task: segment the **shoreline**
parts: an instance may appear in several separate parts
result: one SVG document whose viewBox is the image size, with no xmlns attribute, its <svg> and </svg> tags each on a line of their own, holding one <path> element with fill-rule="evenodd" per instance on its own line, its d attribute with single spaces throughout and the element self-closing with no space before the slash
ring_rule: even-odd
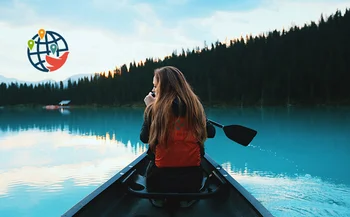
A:
<svg viewBox="0 0 350 217">
<path fill-rule="evenodd" d="M 250 104 L 244 105 L 232 103 L 214 103 L 210 104 L 202 103 L 205 108 L 221 109 L 238 108 L 287 108 L 285 109 L 292 108 L 345 108 L 350 107 L 350 102 L 345 103 L 328 103 L 310 104 L 312 103 L 306 104 L 277 104 L 279 103 L 274 104 L 258 105 L 254 104 Z M 0 111 L 3 109 L 43 109 L 48 110 L 71 109 L 92 109 L 115 108 L 133 108 L 138 109 L 145 108 L 145 103 L 135 103 L 133 104 L 111 105 L 101 105 L 97 104 L 87 105 L 72 105 L 67 107 L 67 108 L 45 109 L 45 105 L 37 105 L 27 104 L 0 106 Z"/>
</svg>

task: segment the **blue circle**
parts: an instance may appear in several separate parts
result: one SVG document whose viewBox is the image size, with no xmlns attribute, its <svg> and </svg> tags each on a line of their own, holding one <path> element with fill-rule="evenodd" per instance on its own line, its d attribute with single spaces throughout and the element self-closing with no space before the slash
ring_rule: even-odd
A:
<svg viewBox="0 0 350 217">
<path fill-rule="evenodd" d="M 28 47 L 27 50 L 27 56 L 31 64 L 37 69 L 43 72 L 49 72 L 49 69 L 45 67 L 44 63 L 46 63 L 45 56 L 50 54 L 51 53 L 50 45 L 54 44 L 58 45 L 54 55 L 58 58 L 61 51 L 62 52 L 69 51 L 67 42 L 66 41 L 61 35 L 55 32 L 51 31 L 46 31 L 44 38 L 42 39 L 41 40 L 37 33 L 36 35 L 32 37 L 32 40 L 34 40 L 35 44 L 32 49 L 32 52 Z M 33 61 L 32 56 L 35 56 L 35 54 L 38 60 L 37 61 Z M 62 41 L 61 45 L 59 46 L 58 47 L 60 41 Z"/>
</svg>

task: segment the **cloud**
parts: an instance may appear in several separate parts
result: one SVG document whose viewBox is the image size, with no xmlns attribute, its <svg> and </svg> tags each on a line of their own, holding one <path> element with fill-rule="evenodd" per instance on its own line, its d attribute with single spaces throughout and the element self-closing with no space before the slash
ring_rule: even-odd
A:
<svg viewBox="0 0 350 217">
<path fill-rule="evenodd" d="M 0 73 L 7 77 L 13 77 L 24 80 L 33 81 L 51 78 L 57 80 L 62 80 L 69 76 L 76 74 L 92 73 L 104 71 L 112 70 L 117 66 L 134 61 L 138 62 L 148 57 L 163 57 L 170 54 L 176 49 L 183 46 L 194 47 L 198 42 L 184 37 L 178 29 L 163 27 L 159 19 L 152 10 L 150 6 L 146 4 L 138 4 L 135 10 L 138 14 L 147 13 L 142 15 L 138 18 L 133 20 L 132 24 L 135 30 L 133 34 L 126 36 L 117 30 L 94 26 L 90 27 L 82 26 L 74 26 L 67 22 L 54 20 L 56 21 L 52 22 L 48 19 L 37 24 L 33 23 L 26 25 L 15 25 L 8 22 L 0 21 L 0 27 L 5 34 L 1 34 L 0 39 L 0 47 L 2 47 L 0 54 Z M 43 73 L 33 68 L 29 62 L 26 55 L 26 42 L 41 28 L 54 31 L 62 35 L 66 40 L 68 44 L 70 52 L 68 59 L 64 66 L 60 69 L 52 73 Z M 32 21 L 36 20 L 36 15 L 30 15 Z"/>
<path fill-rule="evenodd" d="M 121 0 L 117 1 L 111 0 L 92 0 L 92 6 L 97 8 L 100 9 L 111 11 L 114 11 L 123 9 L 127 9 L 132 4 L 130 0 Z"/>
<path fill-rule="evenodd" d="M 150 57 L 161 58 L 171 54 L 174 50 L 187 49 L 192 49 L 197 46 L 202 47 L 204 42 L 211 43 L 217 40 L 224 41 L 226 37 L 231 39 L 250 34 L 256 35 L 276 29 L 289 29 L 293 24 L 301 25 L 312 20 L 317 21 L 320 17 L 321 13 L 330 15 L 337 9 L 344 9 L 349 5 L 350 1 L 334 1 L 330 2 L 322 1 L 286 1 L 266 0 L 259 4 L 260 7 L 242 11 L 215 10 L 214 6 L 212 12 L 199 15 L 192 14 L 197 18 L 175 18 L 162 14 L 159 9 L 166 6 L 146 3 L 134 3 L 128 0 L 120 1 L 103 0 L 99 1 L 93 1 L 87 4 L 95 8 L 93 11 L 79 12 L 71 18 L 72 14 L 68 14 L 64 16 L 46 16 L 46 20 L 40 19 L 39 13 L 28 5 L 17 1 L 10 7 L 0 7 L 0 27 L 1 31 L 0 38 L 0 74 L 9 77 L 14 77 L 22 80 L 33 81 L 48 79 L 62 80 L 74 74 L 84 74 L 112 70 L 117 66 L 134 61 L 138 62 Z M 33 68 L 26 57 L 26 45 L 28 38 L 32 37 L 40 27 L 60 33 L 67 40 L 70 50 L 68 60 L 62 68 L 52 73 L 43 73 Z M 189 3 L 183 0 L 183 4 Z"/>
<path fill-rule="evenodd" d="M 184 5 L 190 2 L 190 0 L 165 0 L 166 3 L 170 5 Z"/>
<path fill-rule="evenodd" d="M 251 10 L 242 12 L 236 11 L 232 12 L 228 11 L 216 11 L 207 17 L 191 19 L 186 21 L 187 24 L 181 25 L 189 28 L 193 27 L 201 31 L 207 30 L 210 36 L 209 41 L 215 41 L 217 40 L 224 41 L 226 37 L 229 39 L 233 39 L 252 34 L 253 36 L 275 30 L 281 30 L 284 28 L 286 30 L 295 25 L 301 26 L 312 21 L 318 22 L 322 13 L 327 16 L 334 13 L 338 9 L 345 11 L 345 8 L 349 6 L 350 1 L 342 1 L 330 2 L 322 1 L 316 2 L 311 0 L 307 1 L 286 1 L 266 0 L 260 8 L 255 8 Z"/>
<path fill-rule="evenodd" d="M 17 25 L 24 25 L 28 24 L 28 21 L 33 22 L 37 21 L 37 14 L 34 9 L 30 7 L 26 4 L 19 1 L 15 0 L 10 2 L 12 3 L 10 7 L 6 6 L 1 6 L 0 9 L 0 21 L 3 20 L 3 22 L 6 18 L 7 23 L 13 23 Z"/>
<path fill-rule="evenodd" d="M 143 22 L 136 21 L 138 35 L 145 35 L 141 41 L 139 37 L 135 36 L 127 37 L 120 36 L 112 31 L 94 28 L 89 29 L 76 27 L 76 29 L 67 25 L 62 28 L 56 28 L 47 24 L 45 29 L 54 31 L 60 33 L 66 40 L 68 44 L 70 52 L 67 62 L 61 69 L 50 74 L 38 71 L 31 66 L 26 55 L 26 43 L 30 37 L 32 37 L 40 27 L 36 25 L 32 25 L 25 27 L 14 27 L 2 23 L 0 26 L 7 34 L 0 36 L 0 45 L 6 52 L 0 52 L 0 57 L 1 73 L 7 77 L 15 77 L 24 80 L 31 81 L 52 78 L 57 80 L 65 78 L 73 74 L 91 73 L 112 70 L 117 66 L 125 63 L 127 64 L 135 59 L 136 62 L 143 60 L 147 57 L 160 57 L 170 54 L 175 49 L 181 47 L 186 39 L 175 34 L 173 38 L 177 37 L 179 42 L 169 41 L 169 43 L 163 42 L 158 42 L 152 39 L 153 32 L 151 27 Z M 166 31 L 163 31 L 163 35 L 167 35 Z M 172 29 L 167 33 L 170 36 Z M 190 40 L 186 45 L 191 45 Z"/>
</svg>

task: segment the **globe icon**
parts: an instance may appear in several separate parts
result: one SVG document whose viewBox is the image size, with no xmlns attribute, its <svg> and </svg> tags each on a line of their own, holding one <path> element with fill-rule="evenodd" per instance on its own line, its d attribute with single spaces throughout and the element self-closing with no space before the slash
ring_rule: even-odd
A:
<svg viewBox="0 0 350 217">
<path fill-rule="evenodd" d="M 35 68 L 43 72 L 51 72 L 56 70 L 62 66 L 65 62 L 67 58 L 69 52 L 68 45 L 65 39 L 59 34 L 55 32 L 51 31 L 46 31 L 41 29 L 36 35 L 32 37 L 32 39 L 28 41 L 27 55 L 30 62 Z"/>
</svg>

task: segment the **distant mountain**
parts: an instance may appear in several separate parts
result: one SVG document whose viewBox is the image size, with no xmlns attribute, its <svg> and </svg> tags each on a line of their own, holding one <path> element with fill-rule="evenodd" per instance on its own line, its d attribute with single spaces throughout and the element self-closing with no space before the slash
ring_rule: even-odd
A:
<svg viewBox="0 0 350 217">
<path fill-rule="evenodd" d="M 38 81 L 30 82 L 32 81 L 24 81 L 13 78 L 8 78 L 1 75 L 0 76 L 0 84 L 3 83 L 9 84 L 18 82 L 18 84 L 25 83 L 28 85 L 32 84 L 33 85 L 45 83 L 58 83 L 59 85 L 59 81 L 54 81 L 56 80 L 49 79 Z M 77 74 L 79 75 L 74 75 L 62 81 L 65 87 L 68 83 L 68 81 L 70 78 L 72 82 L 77 81 L 81 78 L 88 76 L 89 77 L 92 75 L 90 74 Z"/>
<path fill-rule="evenodd" d="M 88 77 L 89 79 L 91 75 L 92 76 L 95 74 L 76 74 L 78 75 L 74 75 L 64 80 L 63 81 L 64 85 L 65 85 L 67 84 L 69 79 L 71 79 L 72 82 L 77 81 L 81 78 Z"/>
<path fill-rule="evenodd" d="M 14 78 L 8 78 L 1 75 L 0 76 L 0 83 L 8 83 L 6 84 L 13 82 L 14 83 L 18 82 L 19 84 L 20 81 Z"/>
</svg>

